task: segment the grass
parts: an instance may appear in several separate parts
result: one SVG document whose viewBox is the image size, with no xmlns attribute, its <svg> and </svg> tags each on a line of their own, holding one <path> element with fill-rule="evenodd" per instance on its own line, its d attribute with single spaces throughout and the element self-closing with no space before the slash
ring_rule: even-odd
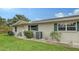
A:
<svg viewBox="0 0 79 59">
<path fill-rule="evenodd" d="M 15 37 L 2 34 L 0 34 L 0 51 L 78 51 L 79 49 L 75 48 L 66 47 L 60 44 L 59 45 L 49 44 L 44 43 L 40 42 L 38 42 L 30 40 L 23 40 L 16 38 Z"/>
</svg>

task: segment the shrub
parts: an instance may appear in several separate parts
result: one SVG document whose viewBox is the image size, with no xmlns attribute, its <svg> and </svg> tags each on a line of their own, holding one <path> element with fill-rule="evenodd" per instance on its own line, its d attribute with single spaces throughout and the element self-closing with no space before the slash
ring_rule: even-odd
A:
<svg viewBox="0 0 79 59">
<path fill-rule="evenodd" d="M 50 35 L 52 38 L 53 39 L 57 39 L 55 40 L 60 41 L 61 35 L 61 33 L 54 31 L 55 32 L 51 32 Z"/>
<path fill-rule="evenodd" d="M 33 38 L 33 32 L 31 31 L 24 31 L 24 35 L 28 38 Z"/>
<path fill-rule="evenodd" d="M 15 35 L 14 34 L 12 31 L 8 31 L 8 35 L 11 36 Z"/>
<path fill-rule="evenodd" d="M 6 33 L 10 31 L 11 31 L 11 27 L 10 27 L 6 25 L 1 25 L 0 28 L 0 33 Z"/>
</svg>

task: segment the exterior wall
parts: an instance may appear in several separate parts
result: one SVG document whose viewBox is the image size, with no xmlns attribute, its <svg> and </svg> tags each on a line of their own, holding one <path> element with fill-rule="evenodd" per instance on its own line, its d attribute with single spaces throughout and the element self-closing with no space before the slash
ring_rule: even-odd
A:
<svg viewBox="0 0 79 59">
<path fill-rule="evenodd" d="M 41 31 L 43 34 L 43 38 L 49 38 L 50 36 L 50 34 L 53 30 L 54 32 L 54 24 L 52 23 L 44 23 L 42 24 L 38 24 L 38 31 Z"/>
<path fill-rule="evenodd" d="M 65 43 L 71 44 L 70 43 L 72 42 L 77 43 L 75 47 L 77 47 L 79 46 L 78 44 L 79 44 L 79 31 L 58 31 L 61 32 L 61 37 L 60 42 Z M 42 23 L 38 24 L 38 31 L 41 31 L 43 34 L 43 39 L 51 39 L 50 34 L 53 30 L 54 32 L 54 24 L 55 22 L 51 22 L 49 23 Z M 15 28 L 13 26 L 13 31 L 15 34 L 16 36 L 18 32 L 23 32 L 24 30 L 28 30 L 28 25 L 23 25 L 25 26 L 18 26 L 17 28 L 17 32 L 14 31 Z M 57 23 L 61 23 L 68 24 L 66 23 L 76 22 L 74 21 L 64 21 L 60 22 L 56 22 Z M 74 45 L 75 45 L 75 44 L 74 43 Z M 78 45 L 78 46 L 77 46 L 77 45 Z"/>
<path fill-rule="evenodd" d="M 24 37 L 25 37 L 23 33 L 25 30 L 28 31 L 28 25 L 23 25 L 25 26 L 17 26 L 17 32 L 15 32 L 15 30 L 14 26 L 12 31 L 14 32 L 15 36 L 18 36 L 19 33 L 21 33 L 23 38 Z M 20 36 L 19 35 L 19 37 L 20 37 Z"/>
<path fill-rule="evenodd" d="M 59 31 L 57 32 L 61 32 L 61 37 L 60 42 L 65 43 L 69 43 L 74 42 L 79 43 L 79 32 L 77 31 Z M 43 33 L 43 38 L 47 38 L 52 39 L 50 38 L 50 34 L 53 30 L 54 32 L 54 23 L 43 23 L 38 25 L 39 31 L 42 31 Z M 65 22 L 57 22 L 60 23 L 65 23 L 63 24 L 71 23 L 72 21 L 67 21 Z M 73 23 L 74 22 L 75 22 L 74 20 Z"/>
<path fill-rule="evenodd" d="M 79 32 L 62 32 L 61 31 L 62 35 L 61 41 L 65 43 L 69 43 L 74 42 L 79 43 L 79 36 L 78 38 Z"/>
<path fill-rule="evenodd" d="M 69 44 L 71 46 L 77 48 L 79 48 L 79 32 L 75 31 L 76 32 L 61 32 L 62 34 L 61 41 L 59 42 Z"/>
</svg>

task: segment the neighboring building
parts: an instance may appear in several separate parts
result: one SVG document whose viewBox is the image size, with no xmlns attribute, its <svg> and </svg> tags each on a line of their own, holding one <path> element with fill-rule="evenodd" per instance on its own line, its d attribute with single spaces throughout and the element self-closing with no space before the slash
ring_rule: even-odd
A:
<svg viewBox="0 0 79 59">
<path fill-rule="evenodd" d="M 29 23 L 24 21 L 18 21 L 17 23 L 13 24 L 13 31 L 15 34 L 16 35 L 24 37 L 23 32 L 23 31 L 27 30 L 25 31 L 32 30 L 35 32 L 40 32 L 40 37 L 42 39 L 46 39 L 44 38 L 52 39 L 50 38 L 50 34 L 52 31 L 56 31 L 61 32 L 62 35 L 60 43 L 61 42 L 66 43 L 75 42 L 79 43 L 79 15 L 75 15 L 77 16 L 72 16 L 64 17 L 56 18 L 41 20 L 37 21 L 33 21 Z M 35 35 L 36 39 L 39 34 L 36 33 Z M 21 34 L 18 34 L 19 33 Z"/>
</svg>

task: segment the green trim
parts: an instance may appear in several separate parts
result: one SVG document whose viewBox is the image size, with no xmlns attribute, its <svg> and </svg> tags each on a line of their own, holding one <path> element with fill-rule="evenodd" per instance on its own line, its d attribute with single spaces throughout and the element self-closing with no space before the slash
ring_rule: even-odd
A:
<svg viewBox="0 0 79 59">
<path fill-rule="evenodd" d="M 79 31 L 79 22 L 77 22 L 77 31 Z"/>
<path fill-rule="evenodd" d="M 28 30 L 33 30 L 38 31 L 38 25 L 28 25 Z"/>
<path fill-rule="evenodd" d="M 57 31 L 57 23 L 55 23 L 54 26 L 54 31 Z"/>
</svg>

